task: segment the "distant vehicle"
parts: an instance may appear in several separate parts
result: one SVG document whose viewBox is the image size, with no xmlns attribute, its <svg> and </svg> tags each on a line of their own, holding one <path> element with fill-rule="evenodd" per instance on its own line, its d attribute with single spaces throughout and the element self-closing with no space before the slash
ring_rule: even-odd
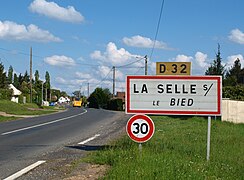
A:
<svg viewBox="0 0 244 180">
<path fill-rule="evenodd" d="M 80 98 L 75 98 L 73 101 L 73 107 L 81 107 L 82 105 L 82 98 L 78 99 Z"/>
<path fill-rule="evenodd" d="M 55 106 L 56 104 L 56 102 L 51 102 L 50 101 L 49 106 Z"/>
</svg>

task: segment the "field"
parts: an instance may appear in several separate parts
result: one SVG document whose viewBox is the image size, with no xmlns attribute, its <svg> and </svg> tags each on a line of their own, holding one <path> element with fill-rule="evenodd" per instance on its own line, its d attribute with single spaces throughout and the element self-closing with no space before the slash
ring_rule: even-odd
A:
<svg viewBox="0 0 244 180">
<path fill-rule="evenodd" d="M 181 118 L 177 117 L 157 116 L 151 116 L 155 124 L 155 133 L 151 140 L 142 145 L 142 152 L 139 151 L 138 144 L 134 142 L 126 136 L 123 137 L 109 146 L 97 151 L 92 152 L 86 161 L 96 164 L 105 164 L 110 165 L 110 169 L 107 173 L 105 179 L 178 179 L 244 179 L 244 124 L 237 125 L 216 120 L 212 120 L 211 135 L 211 144 L 210 161 L 207 162 L 206 157 L 207 127 L 207 119 L 200 117 L 185 117 Z"/>
</svg>

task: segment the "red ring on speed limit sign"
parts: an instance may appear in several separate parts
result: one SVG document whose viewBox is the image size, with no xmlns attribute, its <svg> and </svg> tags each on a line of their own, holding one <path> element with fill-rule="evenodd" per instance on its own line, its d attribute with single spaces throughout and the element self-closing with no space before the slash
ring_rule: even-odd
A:
<svg viewBox="0 0 244 180">
<path fill-rule="evenodd" d="M 145 115 L 133 115 L 128 121 L 126 126 L 126 130 L 129 137 L 134 141 L 140 143 L 146 142 L 147 141 L 153 136 L 155 128 L 154 129 L 154 124 L 151 118 Z M 133 128 L 134 125 L 135 130 L 132 130 Z M 139 121 L 140 123 L 140 124 L 138 123 Z"/>
</svg>

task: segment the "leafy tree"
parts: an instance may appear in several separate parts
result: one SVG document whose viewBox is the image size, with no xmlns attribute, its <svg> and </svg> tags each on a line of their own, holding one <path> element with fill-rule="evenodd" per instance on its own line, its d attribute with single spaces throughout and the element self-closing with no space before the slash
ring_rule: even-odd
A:
<svg viewBox="0 0 244 180">
<path fill-rule="evenodd" d="M 89 107 L 98 108 L 104 108 L 106 109 L 108 105 L 108 103 L 111 97 L 111 93 L 110 93 L 109 89 L 96 88 L 93 93 L 92 93 L 88 99 L 89 103 Z"/>
<path fill-rule="evenodd" d="M 218 53 L 216 54 L 216 58 L 210 66 L 210 68 L 209 66 L 205 73 L 205 75 L 219 75 L 224 76 L 225 70 L 224 72 L 224 67 L 221 63 L 222 60 L 220 50 L 220 46 L 218 43 Z"/>
<path fill-rule="evenodd" d="M 7 76 L 8 82 L 9 84 L 13 83 L 13 67 L 10 65 L 8 72 L 8 78 Z"/>
<path fill-rule="evenodd" d="M 60 96 L 67 97 L 68 97 L 68 95 L 65 91 L 61 91 L 61 92 Z"/>
</svg>

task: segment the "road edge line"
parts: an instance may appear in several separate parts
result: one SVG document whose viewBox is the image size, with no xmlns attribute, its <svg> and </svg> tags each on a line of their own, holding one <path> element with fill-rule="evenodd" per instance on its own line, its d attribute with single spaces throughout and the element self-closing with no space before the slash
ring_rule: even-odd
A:
<svg viewBox="0 0 244 180">
<path fill-rule="evenodd" d="M 86 111 L 88 110 L 84 109 L 84 112 L 74 115 L 59 119 L 58 119 L 48 122 L 35 125 L 23 128 L 14 130 L 0 134 L 3 136 L 6 135 L 11 134 L 22 131 L 35 128 L 38 127 L 39 127 L 51 124 L 58 122 L 63 121 L 67 119 L 68 119 L 82 115 L 88 112 Z"/>
<path fill-rule="evenodd" d="M 46 162 L 47 161 L 40 160 L 42 161 L 37 161 L 37 162 L 23 169 L 8 177 L 2 180 L 12 180 L 16 179 L 32 170 L 33 169 L 37 167 Z"/>
<path fill-rule="evenodd" d="M 84 144 L 91 141 L 100 136 L 100 134 L 95 134 L 94 136 L 83 141 L 77 144 L 81 145 L 85 145 Z"/>
</svg>

